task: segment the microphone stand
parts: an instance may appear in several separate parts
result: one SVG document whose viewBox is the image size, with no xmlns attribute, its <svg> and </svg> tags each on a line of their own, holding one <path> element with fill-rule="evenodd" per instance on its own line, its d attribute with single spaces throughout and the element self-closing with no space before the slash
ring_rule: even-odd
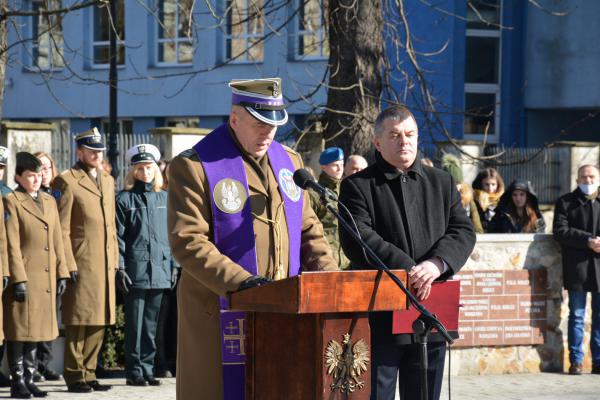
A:
<svg viewBox="0 0 600 400">
<path fill-rule="evenodd" d="M 392 272 L 366 243 L 347 221 L 342 217 L 337 208 L 332 205 L 325 196 L 321 195 L 321 202 L 338 220 L 347 233 L 365 250 L 368 255 L 374 262 L 375 269 L 385 272 L 405 294 L 410 302 L 420 313 L 419 318 L 413 322 L 412 328 L 416 335 L 416 341 L 419 345 L 420 351 L 420 366 L 421 400 L 428 400 L 428 379 L 427 375 L 428 365 L 428 354 L 427 346 L 429 334 L 434 327 L 443 336 L 447 343 L 452 344 L 454 341 L 446 329 L 436 316 L 430 313 L 422 303 L 410 292 L 399 278 Z"/>
</svg>

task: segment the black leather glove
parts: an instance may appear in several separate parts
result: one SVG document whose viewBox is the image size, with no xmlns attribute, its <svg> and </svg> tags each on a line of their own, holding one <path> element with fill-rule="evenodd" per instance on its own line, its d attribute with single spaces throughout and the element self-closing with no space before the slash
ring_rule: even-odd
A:
<svg viewBox="0 0 600 400">
<path fill-rule="evenodd" d="M 23 302 L 26 300 L 27 292 L 27 283 L 25 282 L 19 282 L 14 284 L 13 288 L 15 296 L 15 300 L 18 302 Z"/>
<path fill-rule="evenodd" d="M 239 291 L 259 286 L 272 282 L 272 280 L 268 278 L 259 275 L 255 275 L 248 278 L 239 285 L 238 291 Z"/>
<path fill-rule="evenodd" d="M 62 296 L 66 289 L 67 285 L 67 279 L 66 279 L 62 278 L 64 279 L 59 279 L 57 282 L 57 295 L 58 297 Z"/>
<path fill-rule="evenodd" d="M 174 290 L 176 286 L 179 279 L 180 273 L 180 268 L 173 268 L 171 274 L 171 290 Z"/>
<path fill-rule="evenodd" d="M 117 270 L 116 281 L 117 289 L 121 292 L 125 294 L 129 293 L 129 288 L 132 284 L 132 282 L 125 270 L 126 269 L 121 269 L 121 268 Z"/>
<path fill-rule="evenodd" d="M 8 286 L 9 282 L 9 278 L 8 276 L 4 276 L 3 279 L 3 290 L 5 290 Z"/>
<path fill-rule="evenodd" d="M 70 279 L 73 284 L 76 284 L 78 279 L 78 273 L 77 271 L 74 271 L 70 272 Z"/>
</svg>

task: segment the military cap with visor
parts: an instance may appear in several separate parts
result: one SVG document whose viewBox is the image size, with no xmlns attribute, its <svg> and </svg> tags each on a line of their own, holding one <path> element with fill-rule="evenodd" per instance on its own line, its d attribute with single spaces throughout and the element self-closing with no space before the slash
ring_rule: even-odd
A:
<svg viewBox="0 0 600 400">
<path fill-rule="evenodd" d="M 232 104 L 241 106 L 256 119 L 269 125 L 274 126 L 280 126 L 285 124 L 288 120 L 288 116 L 284 102 L 281 87 L 281 78 L 266 78 L 262 79 L 253 79 L 249 80 L 235 79 L 228 84 L 232 90 Z"/>
<path fill-rule="evenodd" d="M 6 166 L 8 160 L 9 154 L 9 150 L 7 147 L 1 146 L 0 147 L 0 166 Z"/>
<path fill-rule="evenodd" d="M 93 150 L 97 150 L 102 151 L 107 149 L 102 141 L 102 137 L 96 126 L 91 129 L 80 133 L 75 136 L 75 140 L 78 147 L 82 147 L 87 148 Z"/>
<path fill-rule="evenodd" d="M 157 162 L 160 160 L 161 156 L 159 149 L 155 146 L 151 144 L 139 144 L 133 146 L 127 150 L 126 158 L 129 164 L 133 164 L 153 162 Z"/>
</svg>

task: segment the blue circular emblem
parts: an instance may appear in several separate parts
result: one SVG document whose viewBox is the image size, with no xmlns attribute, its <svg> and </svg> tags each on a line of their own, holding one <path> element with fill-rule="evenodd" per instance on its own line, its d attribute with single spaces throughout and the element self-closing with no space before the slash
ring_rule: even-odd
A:
<svg viewBox="0 0 600 400">
<path fill-rule="evenodd" d="M 301 189 L 294 183 L 293 178 L 293 172 L 286 168 L 282 168 L 279 172 L 278 177 L 279 186 L 289 199 L 296 202 L 301 198 Z"/>
</svg>

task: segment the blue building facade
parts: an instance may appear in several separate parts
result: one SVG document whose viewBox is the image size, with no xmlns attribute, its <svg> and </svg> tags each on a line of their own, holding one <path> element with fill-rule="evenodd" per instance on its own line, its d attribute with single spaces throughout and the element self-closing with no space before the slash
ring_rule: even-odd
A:
<svg viewBox="0 0 600 400">
<path fill-rule="evenodd" d="M 564 14 L 552 13 L 557 3 L 549 1 L 530 2 L 517 0 L 443 0 L 435 2 L 404 0 L 413 48 L 439 116 L 438 124 L 423 124 L 430 109 L 415 85 L 415 70 L 403 52 L 397 57 L 396 46 L 386 34 L 387 60 L 396 70 L 390 80 L 397 97 L 392 100 L 407 103 L 414 109 L 421 123 L 421 139 L 426 147 L 444 139 L 444 128 L 452 137 L 512 147 L 539 146 L 550 140 L 600 140 L 599 125 L 595 117 L 586 120 L 575 129 L 555 137 L 552 131 L 600 105 L 599 90 L 590 90 L 600 85 L 600 79 L 591 72 L 600 59 L 600 52 L 594 51 L 600 29 L 592 22 L 600 13 L 600 3 L 581 0 L 563 0 L 559 5 Z M 210 4 L 188 0 L 146 0 L 142 1 L 121 1 L 119 9 L 119 90 L 118 111 L 122 132 L 143 132 L 157 126 L 194 126 L 211 129 L 226 120 L 230 106 L 230 92 L 226 84 L 230 79 L 275 76 L 282 76 L 284 93 L 291 105 L 289 131 L 316 105 L 326 104 L 325 86 L 313 91 L 324 77 L 328 59 L 322 0 L 273 2 L 260 13 L 255 5 L 264 3 L 258 0 L 213 0 Z M 35 16 L 21 16 L 10 33 L 9 44 L 32 36 L 37 39 L 11 49 L 7 71 L 4 119 L 29 121 L 62 121 L 72 133 L 99 126 L 108 131 L 108 68 L 107 61 L 109 20 L 105 8 L 86 8 L 69 12 L 61 21 Z M 17 3 L 24 10 L 35 10 L 44 6 L 63 7 L 73 4 L 74 0 L 22 0 Z M 398 21 L 398 10 L 386 9 L 385 17 L 388 22 Z M 586 75 L 576 72 L 580 66 L 586 67 Z M 301 100 L 309 93 L 313 94 L 309 100 Z M 582 45 L 580 37 L 591 40 Z M 563 26 L 579 27 L 570 31 Z"/>
</svg>

